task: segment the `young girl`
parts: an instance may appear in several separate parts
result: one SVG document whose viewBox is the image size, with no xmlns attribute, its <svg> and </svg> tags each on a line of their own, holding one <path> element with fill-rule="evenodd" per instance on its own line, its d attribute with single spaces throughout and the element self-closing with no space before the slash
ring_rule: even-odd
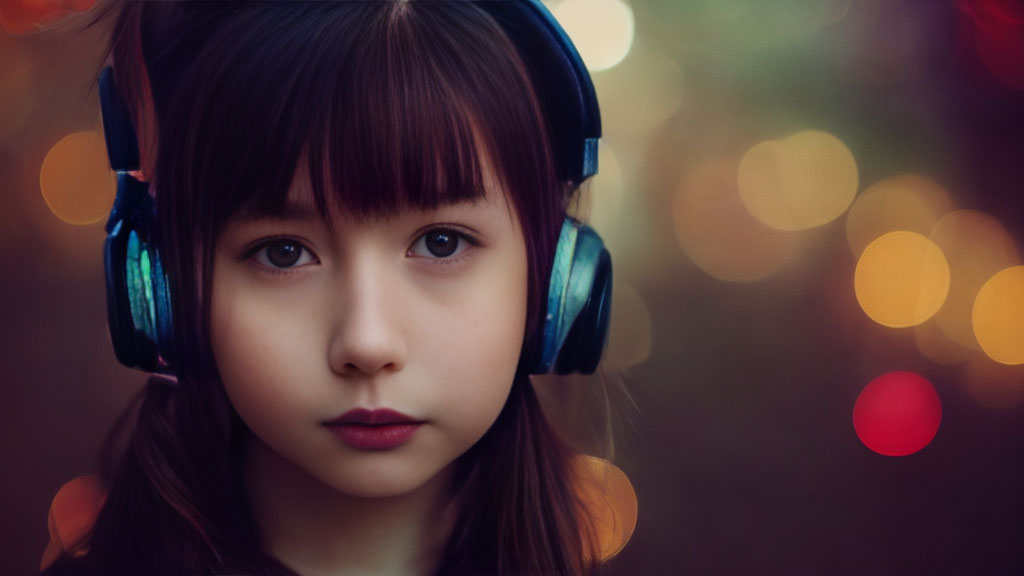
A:
<svg viewBox="0 0 1024 576">
<path fill-rule="evenodd" d="M 366 2 L 263 2 L 129 3 L 119 15 L 111 45 L 113 72 L 100 80 L 111 165 L 119 171 L 118 199 L 108 224 L 107 263 L 111 332 L 119 360 L 155 373 L 143 392 L 129 446 L 103 483 L 104 502 L 85 539 L 66 543 L 45 574 L 581 574 L 597 573 L 601 556 L 579 459 L 549 427 L 529 381 L 530 373 L 593 371 L 606 338 L 611 266 L 596 234 L 565 217 L 568 199 L 594 170 L 600 128 L 593 88 L 575 49 L 537 0 Z"/>
</svg>

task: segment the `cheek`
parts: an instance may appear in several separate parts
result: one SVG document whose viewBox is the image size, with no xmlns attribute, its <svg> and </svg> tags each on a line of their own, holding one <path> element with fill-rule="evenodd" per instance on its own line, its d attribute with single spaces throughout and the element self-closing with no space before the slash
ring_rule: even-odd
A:
<svg viewBox="0 0 1024 576">
<path fill-rule="evenodd" d="M 253 336 L 261 333 L 248 327 L 245 302 L 225 297 L 225 287 L 215 281 L 211 305 L 210 336 L 213 355 L 221 381 L 233 406 L 246 419 L 247 405 L 255 404 L 259 396 L 255 392 L 251 376 L 244 367 L 252 366 L 261 355 L 262 342 Z M 243 386 L 243 381 L 249 385 Z"/>
<path fill-rule="evenodd" d="M 481 352 L 481 358 L 493 358 L 498 367 L 507 363 L 510 355 L 517 358 L 522 345 L 526 320 L 528 277 L 524 247 L 489 262 L 491 268 L 486 271 L 486 280 L 470 283 L 471 289 L 462 299 L 466 303 L 464 315 L 460 314 L 463 325 L 463 338 L 487 350 Z"/>
<path fill-rule="evenodd" d="M 288 382 L 290 373 L 294 379 L 296 367 L 295 355 L 311 345 L 301 334 L 296 332 L 293 324 L 274 314 L 273 310 L 253 298 L 247 298 L 244 290 L 235 290 L 230 277 L 214 281 L 211 303 L 210 337 L 213 354 L 220 378 L 231 403 L 247 423 L 253 426 L 255 420 L 273 419 L 281 411 L 272 408 L 287 406 L 301 400 L 294 389 L 290 391 L 279 383 Z"/>
<path fill-rule="evenodd" d="M 425 355 L 433 365 L 452 404 L 452 408 L 477 427 L 482 420 L 489 426 L 504 405 L 511 387 L 522 349 L 527 310 L 527 277 L 525 254 L 518 260 L 505 259 L 485 276 L 487 281 L 473 284 L 474 289 L 463 294 L 445 319 L 435 319 L 432 335 L 425 338 L 430 350 Z"/>
</svg>

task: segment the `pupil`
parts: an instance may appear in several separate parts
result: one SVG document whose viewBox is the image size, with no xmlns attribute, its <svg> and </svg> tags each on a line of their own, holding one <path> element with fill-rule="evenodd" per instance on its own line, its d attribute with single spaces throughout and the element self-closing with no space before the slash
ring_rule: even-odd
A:
<svg viewBox="0 0 1024 576">
<path fill-rule="evenodd" d="M 457 238 L 453 235 L 446 232 L 430 232 L 426 238 L 426 245 L 431 254 L 437 257 L 447 257 L 453 254 L 457 246 Z"/>
<path fill-rule="evenodd" d="M 301 248 L 294 243 L 282 242 L 271 245 L 268 249 L 267 256 L 269 261 L 275 266 L 284 268 L 293 266 L 298 260 L 301 253 Z"/>
</svg>

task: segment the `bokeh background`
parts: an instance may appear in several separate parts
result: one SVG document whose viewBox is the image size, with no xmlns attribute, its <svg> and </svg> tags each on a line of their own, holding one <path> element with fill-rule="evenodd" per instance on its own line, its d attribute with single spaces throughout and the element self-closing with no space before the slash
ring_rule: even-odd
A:
<svg viewBox="0 0 1024 576">
<path fill-rule="evenodd" d="M 638 494 L 639 518 L 631 543 L 610 563 L 613 575 L 726 574 L 943 575 L 1024 574 L 1024 87 L 1024 4 L 1014 0 L 554 0 L 547 3 L 577 42 L 597 86 L 604 124 L 600 173 L 583 192 L 579 206 L 610 247 L 617 270 L 608 369 L 626 390 L 613 391 L 614 461 L 628 474 Z M 0 480 L 0 575 L 33 573 L 47 539 L 46 513 L 53 494 L 67 479 L 96 471 L 99 448 L 108 429 L 143 383 L 144 375 L 117 366 L 106 332 L 101 246 L 115 182 L 105 163 L 95 82 L 110 21 L 83 26 L 107 2 L 91 0 L 0 0 Z M 587 414 L 601 387 L 575 378 L 540 382 L 549 398 L 584 389 L 580 404 L 553 403 L 557 418 L 582 435 L 607 419 Z"/>
</svg>

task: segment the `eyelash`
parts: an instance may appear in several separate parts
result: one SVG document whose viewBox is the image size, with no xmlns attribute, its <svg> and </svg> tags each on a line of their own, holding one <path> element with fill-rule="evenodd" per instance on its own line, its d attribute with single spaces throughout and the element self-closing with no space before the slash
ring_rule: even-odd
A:
<svg viewBox="0 0 1024 576">
<path fill-rule="evenodd" d="M 417 237 L 409 251 L 410 252 L 417 245 L 429 235 L 433 233 L 443 232 L 451 235 L 457 238 L 460 244 L 457 250 L 461 250 L 456 255 L 447 257 L 426 257 L 434 266 L 447 267 L 456 265 L 464 260 L 472 249 L 481 245 L 479 241 L 471 235 L 449 226 L 436 226 L 425 231 Z M 464 248 L 460 248 L 463 242 L 469 244 Z"/>
<path fill-rule="evenodd" d="M 314 263 L 319 263 L 319 258 L 302 241 L 290 236 L 276 236 L 263 239 L 243 253 L 244 259 L 251 262 L 265 273 L 277 275 L 285 275 L 293 273 L 304 265 L 281 268 L 267 265 L 256 261 L 257 256 L 263 251 L 272 246 L 279 243 L 289 243 L 296 244 L 301 250 L 315 261 Z M 464 260 L 472 249 L 481 245 L 480 241 L 471 235 L 449 226 L 436 226 L 425 231 L 417 237 L 407 252 L 407 256 L 428 234 L 443 232 L 453 235 L 461 242 L 469 243 L 467 247 L 461 249 L 456 255 L 448 257 L 421 257 L 430 261 L 433 266 L 447 267 L 459 264 Z"/>
<path fill-rule="evenodd" d="M 269 266 L 258 261 L 257 258 L 263 251 L 277 244 L 288 243 L 297 245 L 302 252 L 312 258 L 315 263 L 319 263 L 319 259 L 306 245 L 303 241 L 289 236 L 276 236 L 262 239 L 243 253 L 243 258 L 258 268 L 260 272 L 275 275 L 287 275 L 295 273 L 295 271 L 303 266 L 292 266 L 283 268 L 274 266 Z"/>
</svg>

